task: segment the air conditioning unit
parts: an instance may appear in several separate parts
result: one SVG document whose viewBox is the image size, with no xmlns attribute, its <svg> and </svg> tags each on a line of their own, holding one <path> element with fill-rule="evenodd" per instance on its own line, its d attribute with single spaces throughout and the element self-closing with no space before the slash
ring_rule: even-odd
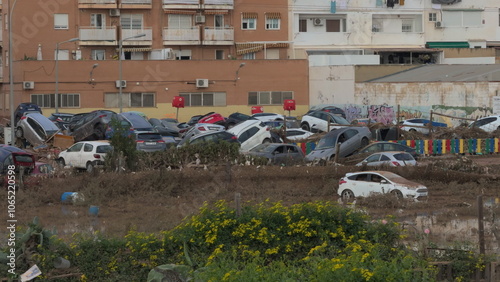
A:
<svg viewBox="0 0 500 282">
<path fill-rule="evenodd" d="M 34 89 L 34 81 L 24 81 L 23 84 L 23 89 L 27 90 L 32 89 Z"/>
<path fill-rule="evenodd" d="M 323 19 L 319 18 L 313 18 L 313 25 L 318 26 L 322 26 L 324 23 Z"/>
<path fill-rule="evenodd" d="M 121 87 L 124 88 L 127 86 L 126 80 L 121 80 Z M 116 88 L 120 88 L 120 80 L 116 80 L 115 82 Z"/>
<path fill-rule="evenodd" d="M 436 22 L 435 23 L 435 28 L 442 28 L 443 26 L 442 27 L 442 22 L 438 21 Z"/>
<path fill-rule="evenodd" d="M 205 23 L 205 16 L 203 15 L 196 15 L 195 18 L 195 23 Z"/>
<path fill-rule="evenodd" d="M 113 17 L 121 16 L 120 15 L 120 10 L 118 9 L 110 9 L 109 11 L 109 15 Z"/>
<path fill-rule="evenodd" d="M 207 79 L 196 79 L 196 86 L 199 88 L 207 88 L 209 83 L 209 80 Z"/>
</svg>

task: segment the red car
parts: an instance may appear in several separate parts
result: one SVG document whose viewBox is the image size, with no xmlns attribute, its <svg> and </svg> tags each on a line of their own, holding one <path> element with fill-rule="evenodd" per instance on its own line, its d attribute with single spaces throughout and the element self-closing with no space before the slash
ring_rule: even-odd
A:
<svg viewBox="0 0 500 282">
<path fill-rule="evenodd" d="M 209 123 L 214 124 L 225 125 L 226 121 L 226 118 L 221 115 L 217 113 L 210 113 L 203 116 L 196 122 L 199 123 Z"/>
</svg>

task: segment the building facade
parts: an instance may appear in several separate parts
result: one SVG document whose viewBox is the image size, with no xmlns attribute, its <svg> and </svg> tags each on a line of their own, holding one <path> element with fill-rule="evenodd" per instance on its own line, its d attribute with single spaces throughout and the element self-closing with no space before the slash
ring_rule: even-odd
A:
<svg viewBox="0 0 500 282">
<path fill-rule="evenodd" d="M 178 114 L 171 104 L 175 96 L 185 97 L 185 108 L 179 110 L 179 120 L 185 120 L 194 115 L 214 111 L 226 115 L 237 111 L 249 114 L 252 106 L 261 106 L 267 111 L 283 113 L 283 99 L 295 99 L 298 113 L 309 109 L 308 86 L 308 64 L 306 59 L 289 59 L 288 10 L 286 1 L 281 0 L 271 3 L 260 0 L 243 1 L 223 0 L 54 0 L 45 1 L 2 0 L 2 75 L 0 106 L 6 116 L 9 111 L 9 98 L 14 96 L 14 105 L 27 101 L 35 102 L 44 108 L 45 112 L 83 112 L 98 109 L 142 111 L 151 117 L 171 117 Z M 10 92 L 9 70 L 13 75 L 13 96 Z M 9 23 L 12 29 L 12 42 L 9 43 Z M 8 48 L 12 44 L 12 53 Z"/>
</svg>

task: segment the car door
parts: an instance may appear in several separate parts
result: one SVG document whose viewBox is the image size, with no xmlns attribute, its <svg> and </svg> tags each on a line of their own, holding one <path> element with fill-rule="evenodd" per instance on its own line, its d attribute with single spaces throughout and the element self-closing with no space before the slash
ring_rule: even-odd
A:
<svg viewBox="0 0 500 282">
<path fill-rule="evenodd" d="M 94 152 L 94 147 L 93 145 L 89 143 L 85 143 L 83 147 L 83 149 L 79 157 L 77 162 L 79 167 L 83 168 L 87 167 L 86 166 L 87 161 L 92 160 L 95 158 L 93 156 Z"/>
<path fill-rule="evenodd" d="M 83 143 L 77 143 L 75 144 L 66 150 L 66 154 L 64 156 L 64 160 L 65 158 L 66 165 L 77 167 L 78 165 L 78 160 L 81 153 L 81 149 L 83 148 Z"/>
<path fill-rule="evenodd" d="M 297 146 L 290 145 L 286 145 L 285 151 L 286 155 L 286 164 L 290 165 L 291 164 L 299 163 L 303 161 L 304 156 L 302 152 Z"/>
<path fill-rule="evenodd" d="M 393 186 L 390 181 L 389 181 L 385 178 L 384 177 L 374 173 L 370 173 L 369 175 L 370 183 L 370 193 L 378 193 L 383 194 L 388 193 L 392 190 L 392 186 Z M 365 196 L 369 196 L 369 193 L 368 195 Z"/>
<path fill-rule="evenodd" d="M 260 144 L 260 141 L 256 138 L 251 138 L 259 131 L 259 127 L 253 126 L 248 129 L 242 132 L 238 138 L 238 140 L 241 144 L 241 148 L 244 150 L 248 150 Z"/>
<path fill-rule="evenodd" d="M 348 129 L 343 132 L 343 133 L 339 135 L 338 140 L 337 142 L 341 143 L 340 148 L 340 152 L 339 156 L 344 157 L 349 155 L 359 148 L 360 140 L 359 142 L 359 137 L 357 137 L 358 133 L 358 131 L 354 129 Z"/>
<path fill-rule="evenodd" d="M 326 114 L 325 114 L 322 112 L 312 112 L 311 114 L 310 112 L 309 118 L 310 123 L 309 125 L 311 129 L 311 132 L 317 132 L 318 130 L 323 131 L 325 132 L 327 129 Z"/>
<path fill-rule="evenodd" d="M 381 154 L 373 154 L 364 160 L 363 163 L 364 163 L 368 166 L 375 166 L 379 165 L 379 161 L 380 161 Z"/>
</svg>

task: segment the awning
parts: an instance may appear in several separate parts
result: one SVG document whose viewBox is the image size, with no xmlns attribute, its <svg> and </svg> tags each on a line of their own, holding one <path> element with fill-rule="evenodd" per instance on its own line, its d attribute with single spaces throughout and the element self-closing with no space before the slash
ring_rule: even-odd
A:
<svg viewBox="0 0 500 282">
<path fill-rule="evenodd" d="M 470 46 L 468 42 L 427 42 L 426 45 L 427 48 L 470 48 Z"/>
<path fill-rule="evenodd" d="M 276 42 L 264 43 L 261 42 L 257 43 L 236 43 L 236 51 L 237 55 L 241 55 L 249 53 L 256 52 L 260 51 L 264 49 L 277 48 L 287 48 L 289 45 L 289 43 L 283 42 Z"/>
<path fill-rule="evenodd" d="M 242 15 L 243 19 L 256 19 L 258 18 L 258 14 L 254 12 L 242 12 Z"/>
<path fill-rule="evenodd" d="M 228 10 L 206 10 L 205 9 L 204 14 L 209 15 L 226 14 L 230 13 L 229 12 Z"/>
<path fill-rule="evenodd" d="M 440 51 L 440 49 L 436 49 L 426 48 L 427 49 L 421 48 L 364 48 L 367 50 L 371 50 L 375 52 L 410 52 L 425 53 L 429 53 L 436 52 Z"/>
<path fill-rule="evenodd" d="M 122 46 L 122 51 L 125 52 L 148 52 L 152 50 L 152 48 L 148 47 L 140 47 L 134 48 L 136 47 L 127 48 L 123 48 Z M 119 48 L 116 48 L 116 51 L 119 52 Z"/>
<path fill-rule="evenodd" d="M 196 10 L 164 10 L 164 13 L 167 14 L 188 14 L 193 15 L 191 14 L 196 14 Z"/>
<path fill-rule="evenodd" d="M 280 19 L 281 17 L 280 13 L 278 12 L 268 12 L 266 13 L 265 14 L 267 19 Z"/>
</svg>

